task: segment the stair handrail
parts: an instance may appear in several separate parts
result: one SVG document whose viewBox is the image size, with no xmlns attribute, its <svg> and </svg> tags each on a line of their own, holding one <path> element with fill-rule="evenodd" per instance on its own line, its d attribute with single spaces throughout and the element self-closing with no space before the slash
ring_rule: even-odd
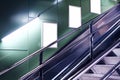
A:
<svg viewBox="0 0 120 80">
<path fill-rule="evenodd" d="M 41 52 L 43 52 L 44 50 L 48 49 L 48 48 L 54 44 L 66 38 L 73 33 L 80 30 L 81 29 L 81 26 L 76 29 L 73 29 L 62 36 L 63 36 L 53 42 L 45 47 L 44 47 L 32 53 L 33 53 L 25 57 L 26 57 L 15 63 L 8 68 L 4 70 L 3 70 L 0 72 L 0 76 L 3 75 L 5 73 L 22 64 L 23 63 L 30 59 L 34 56 L 38 54 L 41 54 Z M 86 24 L 90 24 L 91 21 L 93 21 L 94 19 L 98 18 L 98 20 L 97 21 L 100 20 L 102 17 L 104 17 L 105 15 L 103 15 L 103 14 L 106 14 L 109 13 L 110 10 L 114 9 L 114 7 L 118 6 L 119 4 L 110 9 L 110 10 L 105 11 L 104 13 L 97 16 L 96 17 L 83 24 L 82 26 L 86 25 Z M 51 6 L 51 8 L 53 7 Z M 101 15 L 103 15 L 103 16 L 101 16 Z M 45 10 L 46 11 L 47 9 Z M 41 14 L 38 17 L 40 16 Z M 101 17 L 100 16 L 101 16 Z M 100 17 L 100 18 L 99 18 Z"/>
<path fill-rule="evenodd" d="M 100 80 L 105 80 L 109 78 L 118 68 L 119 70 L 120 65 L 120 61 L 112 67 Z"/>
<path fill-rule="evenodd" d="M 26 74 L 19 79 L 22 80 L 28 76 L 34 73 L 35 73 L 43 67 L 49 63 L 49 61 L 50 61 L 56 57 L 57 56 L 54 56 L 48 60 L 34 69 Z M 89 34 L 83 37 L 83 38 L 79 40 L 80 42 L 84 40 L 85 39 L 87 38 L 85 37 L 91 36 L 91 33 L 89 33 Z M 93 34 L 105 26 L 103 24 L 103 26 L 98 28 L 93 31 Z M 113 27 L 119 23 L 120 22 L 120 18 L 117 22 L 116 20 L 116 23 L 111 26 Z M 101 42 L 99 45 L 100 47 Z M 119 17 L 120 15 L 118 16 L 116 17 Z M 119 27 L 120 27 L 120 26 L 119 25 Z M 117 29 L 117 28 L 116 27 L 116 29 Z M 111 34 L 112 34 L 112 33 L 111 32 Z M 107 39 L 107 38 L 106 37 L 106 39 Z M 105 40 L 104 39 L 104 41 L 105 41 Z M 102 43 L 103 43 L 103 42 L 102 41 Z M 98 47 L 98 46 L 97 45 L 97 47 Z M 94 48 L 94 50 L 95 50 L 95 49 Z"/>
</svg>

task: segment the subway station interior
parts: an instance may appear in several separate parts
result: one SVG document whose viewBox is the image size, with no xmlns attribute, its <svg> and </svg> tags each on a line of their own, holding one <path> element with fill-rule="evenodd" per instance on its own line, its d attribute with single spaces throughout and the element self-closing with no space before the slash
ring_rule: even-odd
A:
<svg viewBox="0 0 120 80">
<path fill-rule="evenodd" d="M 120 80 L 120 0 L 1 0 L 0 3 L 0 80 Z"/>
</svg>

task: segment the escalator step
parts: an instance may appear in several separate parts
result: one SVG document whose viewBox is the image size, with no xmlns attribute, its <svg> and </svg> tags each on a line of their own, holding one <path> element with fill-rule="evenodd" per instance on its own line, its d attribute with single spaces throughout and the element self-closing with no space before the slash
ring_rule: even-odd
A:
<svg viewBox="0 0 120 80">
<path fill-rule="evenodd" d="M 113 65 L 118 63 L 120 61 L 120 57 L 104 57 L 103 59 L 106 65 L 107 64 L 111 64 L 109 65 L 113 64 Z"/>
<path fill-rule="evenodd" d="M 88 74 L 84 74 L 80 77 L 79 78 L 78 80 L 100 80 L 103 76 L 103 74 L 92 74 L 86 73 Z M 120 80 L 120 76 L 109 76 L 111 77 L 105 80 Z"/>
<path fill-rule="evenodd" d="M 105 74 L 115 65 L 94 65 L 91 69 L 94 73 L 99 74 Z M 112 74 L 114 75 L 118 75 L 118 73 L 116 72 L 114 73 Z"/>
<path fill-rule="evenodd" d="M 116 55 L 120 57 L 120 48 L 117 48 L 112 51 L 116 54 Z"/>
</svg>

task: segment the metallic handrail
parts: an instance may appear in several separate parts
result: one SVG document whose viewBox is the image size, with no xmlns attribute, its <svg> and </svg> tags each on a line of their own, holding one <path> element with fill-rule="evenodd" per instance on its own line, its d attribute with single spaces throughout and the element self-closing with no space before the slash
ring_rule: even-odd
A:
<svg viewBox="0 0 120 80">
<path fill-rule="evenodd" d="M 54 44 L 64 39 L 73 33 L 75 32 L 82 28 L 80 27 L 78 29 L 73 29 L 62 37 L 60 38 L 50 44 L 47 46 L 46 47 L 42 48 L 27 56 L 28 56 L 22 59 L 14 64 L 8 68 L 0 72 L 0 75 L 4 74 L 5 73 L 25 62 L 33 57 L 34 56 L 38 54 L 41 54 L 41 52 L 42 52 Z M 83 26 L 89 23 L 89 22 L 91 22 L 91 20 L 88 21 L 88 22 L 85 23 L 85 24 L 83 24 Z M 104 12 L 103 14 L 100 14 L 102 15 L 109 12 L 106 11 L 106 12 Z M 99 18 L 100 15 L 96 17 L 96 18 Z M 95 18 L 94 19 L 92 19 L 92 22 Z M 109 10 L 108 10 L 109 11 Z M 40 16 L 40 15 L 39 15 Z M 102 16 L 103 17 L 103 16 Z M 100 18 L 101 19 L 101 18 Z M 99 20 L 99 19 L 98 19 Z"/>
<path fill-rule="evenodd" d="M 120 4 L 117 4 L 117 5 L 110 9 L 104 12 L 103 11 L 103 16 L 107 16 L 108 15 L 107 12 L 113 12 L 111 11 L 115 9 L 114 8 L 120 5 Z M 93 21 L 93 24 L 97 24 L 97 20 L 98 21 L 97 19 L 94 23 Z M 94 18 L 92 20 L 97 18 L 99 15 Z M 103 18 L 102 16 L 101 19 Z M 100 15 L 102 15 L 101 13 Z"/>
<path fill-rule="evenodd" d="M 15 63 L 16 63 L 9 67 L 10 67 L 0 72 L 0 75 L 1 75 L 20 65 L 19 65 L 32 58 L 34 56 L 41 53 L 42 52 L 54 44 L 66 38 L 73 33 L 81 29 L 81 27 L 78 28 L 77 29 L 73 29 L 64 35 L 64 36 L 56 40 L 56 41 L 53 42 L 47 46 L 46 47 L 42 48 L 29 55 L 28 56 Z M 89 21 L 82 25 L 83 26 L 90 23 L 91 22 L 91 20 L 88 21 Z M 100 15 L 106 14 L 108 12 L 106 11 L 106 12 Z M 99 16 L 101 16 L 99 15 L 99 16 L 96 17 L 96 18 L 99 18 Z M 95 18 L 93 19 L 92 20 L 94 20 Z M 102 16 L 103 17 L 103 16 Z M 101 18 L 100 18 L 101 19 Z M 99 20 L 99 19 L 98 19 Z"/>
<path fill-rule="evenodd" d="M 74 71 L 74 69 L 77 69 L 75 68 L 79 66 L 79 63 L 80 65 L 83 61 L 84 60 L 89 56 L 91 55 L 89 54 L 87 55 L 86 56 L 82 61 L 81 61 L 70 71 L 65 75 L 62 79 L 66 78 L 70 73 Z M 111 34 L 115 32 L 110 33 L 100 44 L 99 44 L 94 48 L 93 49 L 94 52 L 101 44 L 102 46 L 102 42 L 103 43 L 107 40 L 110 35 L 113 35 Z M 113 24 L 112 28 L 113 27 L 119 23 L 120 23 L 120 19 L 114 24 Z M 120 26 L 118 27 L 113 31 L 116 31 Z"/>
<path fill-rule="evenodd" d="M 120 61 L 110 69 L 100 80 L 105 80 L 109 78 L 116 70 L 117 69 L 120 67 Z"/>
<path fill-rule="evenodd" d="M 98 46 L 94 47 L 96 48 L 92 50 L 94 51 L 106 40 L 102 41 L 99 45 L 98 43 Z M 103 26 L 95 30 L 95 32 L 93 30 L 93 32 L 90 36 L 93 34 L 98 30 L 104 27 L 104 24 Z M 112 29 L 116 24 L 120 22 L 120 18 L 117 22 L 116 20 L 116 23 L 111 26 Z M 87 58 L 87 57 L 91 55 L 92 54 L 88 54 L 81 62 L 80 60 L 80 63 L 84 61 L 83 60 Z M 74 69 L 74 68 L 69 72 L 65 75 L 65 76 L 69 75 Z M 60 74 L 65 71 L 65 70 L 66 69 L 62 70 L 62 72 L 61 72 L 56 76 L 55 77 L 59 76 Z M 110 30 L 109 28 L 108 32 Z M 107 39 L 107 38 L 106 37 L 106 39 Z M 70 65 L 69 64 L 69 66 L 70 66 Z"/>
<path fill-rule="evenodd" d="M 101 27 L 100 26 L 100 28 L 101 28 Z M 34 71 L 34 70 L 33 69 L 33 71 Z"/>
<path fill-rule="evenodd" d="M 69 78 L 68 80 L 72 80 L 73 79 L 77 80 L 77 78 L 84 74 L 86 72 L 93 66 L 97 63 L 107 55 L 115 48 L 120 45 L 120 39 L 119 39 L 111 46 L 109 46 L 111 47 L 102 53 L 106 53 L 104 54 L 102 54 L 97 57 L 87 65 L 79 71 L 74 75 Z"/>
<path fill-rule="evenodd" d="M 19 79 L 22 80 L 33 73 L 34 73 L 39 70 L 50 62 L 49 61 L 54 60 L 57 56 L 55 56 L 51 58 L 31 71 L 26 74 Z M 87 37 L 91 35 L 91 33 L 88 34 L 88 35 L 84 36 L 82 39 L 79 40 L 80 43 L 83 40 Z M 97 29 L 95 31 L 93 31 L 93 33 L 97 32 L 100 29 L 105 26 L 103 26 Z M 113 28 L 117 23 L 120 22 L 120 19 L 115 24 L 113 24 Z M 117 30 L 120 26 L 114 30 Z M 99 44 L 100 47 L 101 43 Z M 112 33 L 110 35 L 112 34 Z M 99 47 L 97 46 L 97 47 Z M 107 38 L 108 38 L 108 37 Z M 105 40 L 104 40 L 105 41 Z M 103 43 L 103 42 L 102 42 Z M 58 55 L 59 56 L 59 55 Z"/>
<path fill-rule="evenodd" d="M 73 45 L 75 45 L 79 43 L 83 40 L 90 36 L 91 36 L 97 32 L 99 30 L 105 26 L 104 24 L 103 26 L 98 28 L 98 29 L 93 30 L 95 31 L 90 31 L 93 33 L 91 33 L 86 36 L 81 40 L 80 40 L 73 44 L 72 45 L 71 47 L 73 47 Z M 108 31 L 112 28 L 119 22 L 120 22 L 120 18 L 117 22 L 116 20 L 116 23 L 115 23 L 110 27 Z M 66 69 L 62 70 L 63 73 L 64 70 Z M 120 15 L 118 16 L 116 17 L 119 17 Z M 111 19 L 111 21 L 112 21 L 112 20 Z M 109 22 L 108 21 L 108 23 L 109 23 Z M 107 24 L 107 23 L 106 22 L 106 24 Z M 66 50 L 66 49 L 65 48 L 65 50 Z M 94 48 L 94 50 L 95 50 L 95 49 Z"/>
<path fill-rule="evenodd" d="M 56 55 L 52 57 L 46 61 L 45 62 L 34 69 L 26 74 L 19 79 L 22 80 L 28 76 L 34 73 L 46 65 L 51 61 L 57 59 L 55 58 L 59 57 L 59 55 Z M 79 42 L 83 41 L 87 36 L 90 36 L 90 34 L 87 35 L 83 37 L 83 38 L 79 40 Z M 73 44 L 72 46 L 74 46 Z"/>
<path fill-rule="evenodd" d="M 62 37 L 53 42 L 47 46 L 38 50 L 24 58 L 14 64 L 7 69 L 4 70 L 0 72 L 0 76 L 1 75 L 16 67 L 28 60 L 32 58 L 34 56 L 41 53 L 42 52 L 47 49 L 54 44 L 64 39 L 73 33 L 79 30 L 80 29 L 75 29 L 66 34 Z"/>
</svg>

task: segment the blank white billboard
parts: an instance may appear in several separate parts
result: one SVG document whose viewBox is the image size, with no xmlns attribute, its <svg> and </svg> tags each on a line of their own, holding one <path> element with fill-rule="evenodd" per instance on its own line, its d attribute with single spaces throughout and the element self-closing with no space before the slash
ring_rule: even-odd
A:
<svg viewBox="0 0 120 80">
<path fill-rule="evenodd" d="M 42 47 L 45 47 L 54 41 L 57 40 L 57 23 L 48 23 L 44 22 L 42 28 Z M 53 45 L 52 44 L 51 48 L 57 48 L 57 43 Z"/>
<path fill-rule="evenodd" d="M 91 6 L 90 11 L 93 13 L 101 14 L 101 0 L 90 0 L 90 8 Z"/>
<path fill-rule="evenodd" d="M 72 28 L 77 28 L 81 26 L 81 7 L 69 5 L 69 27 Z"/>
</svg>

